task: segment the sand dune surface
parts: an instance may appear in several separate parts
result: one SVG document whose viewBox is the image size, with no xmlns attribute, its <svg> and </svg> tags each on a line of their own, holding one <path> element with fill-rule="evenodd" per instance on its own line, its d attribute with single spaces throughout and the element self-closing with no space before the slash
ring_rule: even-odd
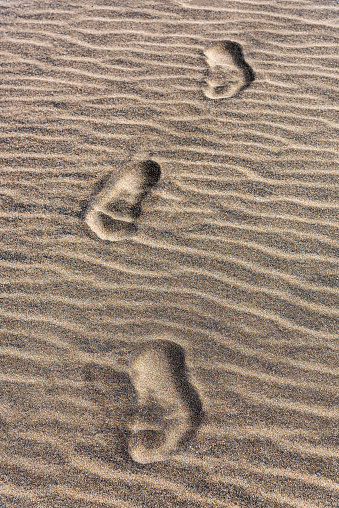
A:
<svg viewBox="0 0 339 508">
<path fill-rule="evenodd" d="M 0 0 L 1 115 L 0 266 L 0 505 L 9 508 L 106 508 L 334 508 L 338 501 L 338 255 L 338 111 L 338 4 L 333 1 L 178 0 L 8 1 Z M 161 178 L 141 205 L 136 234 L 116 242 L 102 240 L 86 229 L 84 215 L 94 191 L 106 176 L 148 159 L 161 166 Z M 140 409 L 140 392 L 146 383 L 149 397 L 161 403 L 148 418 L 155 421 L 167 412 L 165 391 L 180 415 L 170 421 L 175 437 L 191 417 L 194 397 L 203 414 L 183 446 L 174 447 L 159 460 L 133 460 L 130 445 Z M 234 96 L 215 100 L 204 96 L 210 69 L 204 51 L 222 40 L 238 44 L 256 79 Z M 185 357 L 178 377 L 163 355 L 142 357 L 146 344 L 169 340 Z M 132 377 L 141 357 L 141 385 Z M 156 370 L 157 390 L 150 380 Z"/>
</svg>

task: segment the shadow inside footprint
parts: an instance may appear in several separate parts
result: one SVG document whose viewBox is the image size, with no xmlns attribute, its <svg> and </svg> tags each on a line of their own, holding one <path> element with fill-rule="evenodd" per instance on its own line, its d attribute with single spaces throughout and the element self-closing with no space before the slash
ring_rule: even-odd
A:
<svg viewBox="0 0 339 508">
<path fill-rule="evenodd" d="M 80 201 L 80 209 L 77 215 L 79 219 L 85 220 L 86 213 L 89 208 L 91 203 L 94 199 L 106 185 L 110 178 L 111 178 L 112 174 L 111 172 L 110 172 L 106 174 L 101 178 L 94 183 L 92 190 L 88 198 Z"/>
<path fill-rule="evenodd" d="M 207 86 L 203 88 L 205 96 L 212 99 L 230 98 L 235 96 L 250 85 L 255 78 L 255 74 L 244 58 L 241 45 L 233 41 L 220 41 L 213 44 L 204 51 L 209 69 L 208 76 L 206 80 Z"/>
<path fill-rule="evenodd" d="M 133 234 L 138 230 L 135 224 L 115 219 L 103 213 L 98 213 L 98 223 L 100 223 L 102 228 L 110 238 L 111 237 L 116 234 L 120 234 L 128 236 Z"/>
</svg>

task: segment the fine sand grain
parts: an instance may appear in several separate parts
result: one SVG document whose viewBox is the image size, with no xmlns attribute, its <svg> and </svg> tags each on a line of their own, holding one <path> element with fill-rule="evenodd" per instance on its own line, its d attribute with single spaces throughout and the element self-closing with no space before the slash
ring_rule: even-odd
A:
<svg viewBox="0 0 339 508">
<path fill-rule="evenodd" d="M 0 508 L 336 508 L 339 490 L 337 434 L 338 422 L 338 222 L 337 113 L 338 4 L 331 0 L 210 1 L 60 0 L 53 2 L 0 0 L 1 38 L 1 103 L 0 280 Z M 118 242 L 104 241 L 86 231 L 83 213 L 98 181 L 148 159 L 161 166 L 161 179 L 142 203 L 135 234 Z M 171 390 L 173 378 L 194 392 L 205 414 L 188 439 L 153 463 L 139 464 L 131 456 L 134 440 L 152 448 L 162 447 L 170 410 L 158 402 L 165 382 Z M 256 80 L 234 97 L 210 100 L 203 91 L 210 69 L 204 51 L 222 40 L 237 43 Z M 158 390 L 153 391 L 153 404 L 143 413 L 132 368 L 138 358 L 158 367 Z M 173 342 L 183 356 L 179 378 L 168 376 L 172 359 L 156 354 L 150 363 L 142 356 L 151 340 Z M 184 394 L 169 390 L 180 413 L 172 428 L 176 434 L 182 420 Z M 147 429 L 136 430 L 146 421 Z"/>
</svg>

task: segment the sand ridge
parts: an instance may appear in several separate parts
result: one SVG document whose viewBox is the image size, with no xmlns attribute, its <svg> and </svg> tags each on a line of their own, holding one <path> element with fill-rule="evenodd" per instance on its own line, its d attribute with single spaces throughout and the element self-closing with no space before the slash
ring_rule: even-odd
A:
<svg viewBox="0 0 339 508">
<path fill-rule="evenodd" d="M 337 304 L 337 113 L 336 109 L 338 34 L 334 21 L 339 9 L 334 2 L 228 2 L 186 6 L 155 0 L 141 4 L 135 1 L 56 2 L 52 6 L 29 0 L 25 4 L 0 2 L 2 26 L 0 103 L 2 111 L 0 225 L 1 234 L 0 443 L 0 504 L 12 507 L 166 507 L 334 508 L 338 494 L 336 428 L 338 323 Z M 123 446 L 138 403 L 127 371 L 147 337 L 171 334 L 184 351 L 189 381 L 198 393 L 206 417 L 185 449 L 167 461 L 144 465 L 133 462 Z M 136 236 L 126 242 L 101 242 L 85 233 L 82 209 L 96 183 L 106 175 L 146 156 L 161 166 L 162 178 L 143 203 Z M 208 70 L 203 50 L 222 39 L 238 42 L 257 79 L 234 99 L 209 100 L 201 90 Z"/>
</svg>

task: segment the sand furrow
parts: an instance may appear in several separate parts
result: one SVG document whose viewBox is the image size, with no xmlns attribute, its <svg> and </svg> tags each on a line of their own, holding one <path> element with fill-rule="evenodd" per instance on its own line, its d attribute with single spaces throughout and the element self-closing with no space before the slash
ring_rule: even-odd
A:
<svg viewBox="0 0 339 508">
<path fill-rule="evenodd" d="M 259 430 L 254 427 L 249 427 L 243 430 L 243 438 L 248 439 L 261 437 L 263 439 L 274 442 L 282 451 L 294 452 L 304 457 L 314 456 L 323 459 L 338 459 L 338 451 L 334 446 L 333 448 L 326 446 L 316 446 L 308 444 L 307 441 L 299 443 L 295 439 L 287 439 L 284 437 L 274 435 L 274 430 L 273 432 L 269 429 Z M 232 430 L 226 427 L 216 427 L 207 425 L 201 429 L 201 434 L 206 436 L 213 437 L 216 433 L 220 433 L 220 435 L 232 436 Z M 229 459 L 225 457 L 225 461 Z M 324 478 L 326 478 L 324 473 Z"/>
<path fill-rule="evenodd" d="M 259 298 L 260 293 L 271 296 L 276 299 L 292 303 L 299 307 L 327 316 L 337 316 L 339 311 L 332 305 L 326 305 L 314 302 L 295 296 L 290 292 L 272 289 L 261 285 L 253 286 L 253 284 L 247 283 L 235 278 L 226 276 L 222 273 L 210 270 L 206 270 L 199 268 L 192 270 L 182 265 L 175 270 L 171 269 L 171 274 L 157 270 L 154 274 L 154 272 L 131 268 L 126 266 L 109 263 L 100 263 L 101 266 L 106 266 L 111 269 L 127 274 L 127 273 L 136 275 L 140 277 L 155 276 L 173 277 L 188 276 L 198 274 L 210 280 L 218 281 L 228 286 L 231 285 L 235 288 L 253 293 Z M 83 299 L 69 298 L 63 295 L 57 296 L 43 293 L 41 296 L 31 294 L 16 292 L 7 293 L 3 292 L 0 297 L 5 298 L 15 298 L 36 301 L 42 301 L 59 302 L 85 308 L 97 308 L 105 306 L 106 302 L 100 302 L 94 299 Z M 167 285 L 167 289 L 165 285 L 159 286 L 162 290 L 171 292 L 171 285 Z M 338 292 L 334 288 L 332 292 L 336 297 Z M 39 284 L 39 280 L 34 279 L 34 284 Z M 319 294 L 315 296 L 319 301 Z M 87 256 L 86 261 L 91 261 Z M 132 291 L 134 286 L 129 286 Z M 323 291 L 325 294 L 326 288 Z"/>
<path fill-rule="evenodd" d="M 233 505 L 214 497 L 207 495 L 201 495 L 195 492 L 186 485 L 164 479 L 157 475 L 150 475 L 126 473 L 112 469 L 104 464 L 94 461 L 85 461 L 80 457 L 74 457 L 71 464 L 80 469 L 83 469 L 89 473 L 97 475 L 103 478 L 112 479 L 118 479 L 122 481 L 126 481 L 131 482 L 132 480 L 136 482 L 140 485 L 146 485 L 151 487 L 154 489 L 159 489 L 171 492 L 175 498 L 181 501 L 185 501 L 185 500 L 198 503 L 202 506 L 212 506 L 228 508 L 235 508 Z"/>
<path fill-rule="evenodd" d="M 270 477 L 287 478 L 294 482 L 301 482 L 307 485 L 323 488 L 327 488 L 335 492 L 338 492 L 338 484 L 335 482 L 325 478 L 318 477 L 317 475 L 305 474 L 289 468 L 281 468 L 265 467 L 265 465 L 255 466 L 247 461 L 237 461 L 228 459 L 224 457 L 216 459 L 210 456 L 210 466 L 209 470 L 212 474 L 226 468 L 237 470 L 250 471 L 253 475 L 258 474 L 270 476 Z M 205 469 L 207 469 L 203 460 L 190 456 L 188 458 L 180 456 L 177 460 L 179 463 L 190 464 L 194 464 Z"/>
<path fill-rule="evenodd" d="M 0 428 L 1 468 L 0 505 L 24 508 L 66 506 L 70 508 L 133 507 L 333 508 L 338 490 L 336 479 L 337 313 L 337 109 L 335 102 L 338 35 L 335 19 L 338 9 L 335 1 L 299 0 L 293 2 L 204 0 L 170 1 L 64 2 L 46 5 L 30 0 L 25 3 L 0 1 L 3 69 L 0 86 L 1 127 L 0 248 Z M 199 394 L 205 415 L 194 438 L 178 455 L 158 464 L 140 465 L 130 459 L 127 444 L 136 407 L 136 394 L 130 376 L 132 363 L 148 340 L 169 337 L 185 350 L 188 378 Z M 100 242 L 84 229 L 83 212 L 97 181 L 131 161 L 153 158 L 162 167 L 159 184 L 144 202 L 136 236 L 123 242 Z M 203 50 L 218 40 L 237 41 L 256 76 L 250 87 L 231 99 L 208 100 L 201 89 L 209 71 Z"/>
</svg>

